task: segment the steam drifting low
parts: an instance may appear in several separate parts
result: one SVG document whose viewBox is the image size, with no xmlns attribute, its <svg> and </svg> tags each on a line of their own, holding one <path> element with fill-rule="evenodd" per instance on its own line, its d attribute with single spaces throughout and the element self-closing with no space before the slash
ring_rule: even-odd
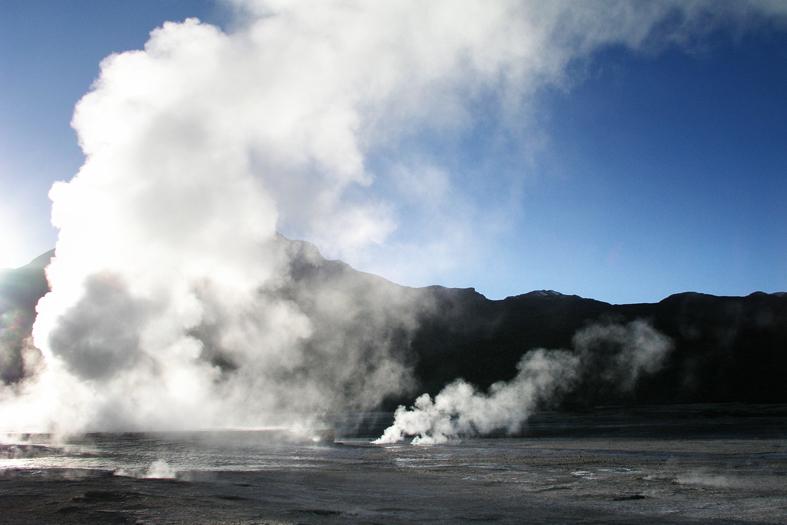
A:
<svg viewBox="0 0 787 525">
<path fill-rule="evenodd" d="M 394 422 L 375 443 L 380 444 L 396 443 L 412 435 L 412 444 L 430 444 L 441 443 L 463 436 L 473 436 L 502 430 L 512 434 L 519 431 L 534 409 L 546 402 L 554 402 L 581 381 L 601 382 L 623 389 L 632 389 L 640 374 L 658 371 L 671 348 L 670 340 L 643 321 L 635 321 L 626 325 L 595 325 L 578 332 L 574 338 L 574 353 L 563 350 L 533 350 L 524 355 L 518 364 L 516 377 L 510 381 L 492 384 L 487 393 L 479 392 L 471 385 L 460 379 L 450 384 L 433 398 L 425 393 L 416 400 L 414 406 L 408 409 L 402 406 L 397 409 Z"/>
<path fill-rule="evenodd" d="M 306 2 L 237 0 L 237 20 L 229 33 L 194 19 L 155 28 L 144 48 L 104 58 L 99 78 L 77 106 L 72 121 L 86 160 L 72 180 L 54 184 L 52 221 L 59 230 L 56 255 L 47 272 L 52 291 L 38 303 L 32 341 L 40 353 L 25 380 L 0 392 L 0 419 L 7 428 L 68 432 L 138 428 L 190 428 L 275 424 L 304 425 L 330 411 L 373 407 L 385 396 L 411 386 L 401 353 L 424 305 L 417 296 L 372 278 L 353 281 L 334 266 L 325 266 L 310 245 L 283 243 L 277 232 L 314 241 L 323 252 L 395 278 L 408 275 L 428 260 L 437 272 L 478 245 L 486 212 L 459 193 L 450 171 L 429 154 L 403 155 L 394 165 L 371 169 L 375 156 L 423 133 L 460 133 L 474 127 L 480 106 L 498 122 L 501 134 L 522 132 L 538 90 L 549 84 L 568 84 L 567 66 L 604 46 L 621 45 L 634 49 L 683 40 L 715 23 L 731 23 L 784 9 L 781 3 L 652 2 L 644 5 L 627 2 L 429 1 L 344 1 Z M 579 373 L 577 357 L 542 351 L 527 355 L 520 365 L 519 379 L 480 395 L 458 382 L 434 399 L 420 398 L 414 415 L 400 411 L 394 438 L 407 433 L 435 438 L 501 426 L 515 428 L 524 416 L 511 416 L 516 399 L 523 397 L 527 407 Z M 405 204 L 410 215 L 423 220 L 423 241 L 405 241 L 396 236 Z M 452 413 L 466 409 L 471 411 L 458 421 L 414 427 L 406 422 L 422 412 Z M 476 412 L 501 406 L 502 413 L 483 420 Z M 627 370 L 648 368 L 634 362 Z"/>
</svg>

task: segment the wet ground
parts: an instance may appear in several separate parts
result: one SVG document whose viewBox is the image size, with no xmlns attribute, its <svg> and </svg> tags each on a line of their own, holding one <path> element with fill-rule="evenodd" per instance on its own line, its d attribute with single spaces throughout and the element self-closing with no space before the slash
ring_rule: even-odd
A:
<svg viewBox="0 0 787 525">
<path fill-rule="evenodd" d="M 339 436 L 340 443 L 290 443 L 268 432 L 233 432 L 89 435 L 64 446 L 34 445 L 30 442 L 3 446 L 0 462 L 0 523 L 402 523 L 406 522 L 595 523 L 787 523 L 787 416 L 783 407 L 699 406 L 632 410 L 609 409 L 574 415 L 545 414 L 533 419 L 524 438 L 470 439 L 444 446 L 369 446 L 366 438 Z"/>
</svg>

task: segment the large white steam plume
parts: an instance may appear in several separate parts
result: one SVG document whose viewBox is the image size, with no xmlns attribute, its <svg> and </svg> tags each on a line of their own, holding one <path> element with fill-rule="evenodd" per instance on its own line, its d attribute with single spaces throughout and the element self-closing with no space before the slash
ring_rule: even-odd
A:
<svg viewBox="0 0 787 525">
<path fill-rule="evenodd" d="M 518 373 L 512 380 L 499 382 L 490 386 L 488 392 L 480 392 L 472 385 L 460 379 L 447 386 L 433 398 L 428 394 L 421 395 L 410 409 L 401 406 L 396 410 L 394 421 L 374 443 L 381 444 L 397 443 L 412 435 L 412 444 L 430 444 L 443 443 L 459 437 L 488 434 L 495 431 L 518 432 L 531 414 L 541 403 L 554 401 L 584 380 L 604 383 L 608 386 L 624 390 L 632 389 L 641 373 L 653 373 L 659 369 L 671 348 L 671 341 L 642 320 L 623 325 L 594 325 L 578 332 L 573 339 L 574 352 L 538 349 L 526 353 L 517 365 Z"/>
<path fill-rule="evenodd" d="M 779 2 L 548 2 L 513 0 L 291 1 L 233 1 L 238 18 L 229 32 L 193 19 L 156 28 L 143 49 L 107 56 L 91 90 L 78 104 L 72 121 L 86 160 L 72 180 L 52 186 L 53 221 L 59 232 L 55 257 L 47 272 L 52 291 L 38 304 L 33 340 L 44 356 L 41 372 L 1 393 L 0 416 L 5 426 L 60 430 L 185 427 L 293 422 L 331 410 L 371 406 L 406 383 L 407 373 L 398 354 L 422 307 L 411 295 L 381 283 L 349 283 L 339 271 L 326 280 L 304 279 L 300 261 L 317 259 L 307 246 L 295 250 L 277 238 L 276 231 L 315 242 L 322 250 L 393 278 L 409 274 L 430 260 L 435 271 L 460 258 L 488 233 L 480 224 L 496 223 L 468 197 L 461 198 L 450 170 L 425 150 L 398 155 L 398 145 L 425 134 L 456 134 L 472 129 L 483 107 L 485 122 L 500 122 L 498 132 L 512 136 L 533 125 L 527 120 L 535 92 L 549 84 L 567 84 L 566 66 L 604 46 L 621 45 L 633 48 L 682 41 L 717 22 L 738 21 L 785 9 Z M 421 240 L 412 243 L 396 236 L 403 210 L 423 223 Z M 398 161 L 372 163 L 372 159 L 395 157 Z"/>
</svg>

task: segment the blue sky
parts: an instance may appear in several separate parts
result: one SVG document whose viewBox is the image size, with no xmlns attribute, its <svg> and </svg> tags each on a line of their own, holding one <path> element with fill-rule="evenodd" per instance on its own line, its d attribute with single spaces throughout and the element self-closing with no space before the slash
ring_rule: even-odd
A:
<svg viewBox="0 0 787 525">
<path fill-rule="evenodd" d="M 544 142 L 534 153 L 523 154 L 515 140 L 501 148 L 472 139 L 483 136 L 484 126 L 478 126 L 457 151 L 438 151 L 448 165 L 462 162 L 464 171 L 486 182 L 471 189 L 484 208 L 493 209 L 504 199 L 517 199 L 504 232 L 495 237 L 478 260 L 458 266 L 434 281 L 449 286 L 473 286 L 494 299 L 543 287 L 613 302 L 656 301 L 671 293 L 688 290 L 730 295 L 787 290 L 787 44 L 787 30 L 763 28 L 737 35 L 718 30 L 690 48 L 668 47 L 657 52 L 635 53 L 616 47 L 598 52 L 577 68 L 566 87 L 545 89 L 537 98 L 537 117 Z M 209 22 L 225 24 L 228 15 L 211 2 L 165 0 L 132 2 L 4 0 L 0 5 L 0 221 L 0 236 L 12 230 L 20 234 L 16 244 L 3 260 L 20 264 L 53 246 L 56 232 L 49 226 L 47 190 L 54 180 L 71 178 L 83 160 L 69 123 L 73 106 L 97 75 L 99 59 L 112 52 L 142 47 L 150 30 L 166 20 L 196 16 Z M 510 193 L 512 179 L 518 191 Z"/>
<path fill-rule="evenodd" d="M 694 290 L 719 294 L 746 294 L 756 290 L 777 291 L 787 288 L 787 209 L 784 204 L 787 196 L 787 33 L 751 34 L 736 42 L 724 34 L 715 35 L 705 49 L 692 55 L 675 48 L 655 56 L 637 56 L 615 49 L 595 57 L 587 78 L 565 93 L 555 92 L 546 97 L 551 142 L 540 163 L 542 171 L 524 196 L 523 236 L 508 260 L 528 260 L 532 270 L 519 288 L 535 287 L 534 274 L 547 286 L 596 297 L 650 300 L 677 291 Z M 528 255 L 531 246 L 549 246 L 547 250 Z"/>
</svg>

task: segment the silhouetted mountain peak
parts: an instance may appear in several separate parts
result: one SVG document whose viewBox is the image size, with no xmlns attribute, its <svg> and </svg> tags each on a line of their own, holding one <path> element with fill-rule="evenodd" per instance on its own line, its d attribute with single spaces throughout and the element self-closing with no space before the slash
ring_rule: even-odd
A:
<svg viewBox="0 0 787 525">
<path fill-rule="evenodd" d="M 28 263 L 25 267 L 41 268 L 45 268 L 49 264 L 55 253 L 54 248 L 40 255 Z"/>
<path fill-rule="evenodd" d="M 528 296 L 549 297 L 561 297 L 565 295 L 561 293 L 553 290 L 535 290 L 522 295 Z"/>
</svg>

